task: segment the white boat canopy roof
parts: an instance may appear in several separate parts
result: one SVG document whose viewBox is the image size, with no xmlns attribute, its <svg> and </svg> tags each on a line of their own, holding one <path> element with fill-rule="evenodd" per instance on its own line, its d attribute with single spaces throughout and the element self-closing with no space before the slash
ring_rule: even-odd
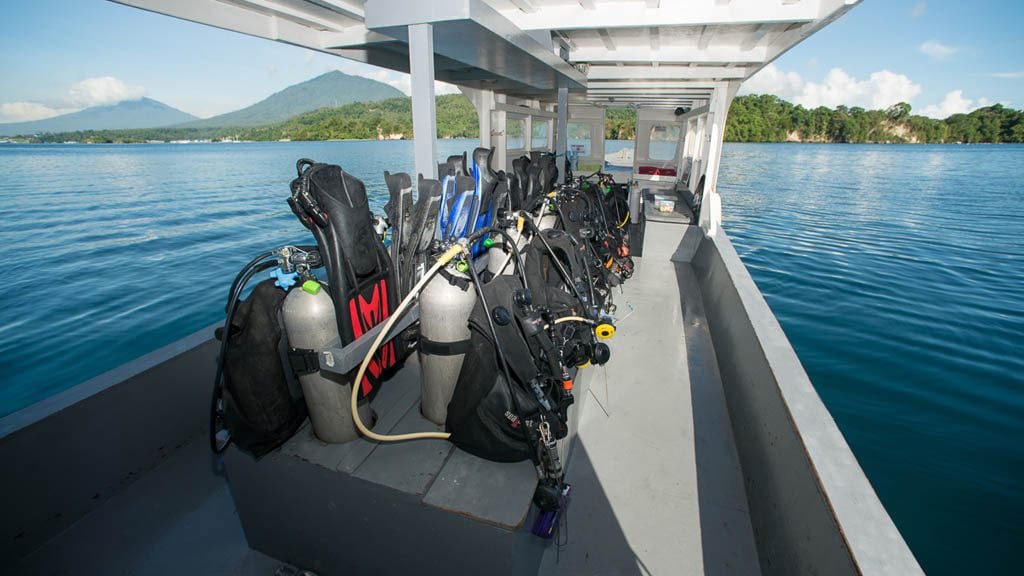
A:
<svg viewBox="0 0 1024 576">
<path fill-rule="evenodd" d="M 409 25 L 432 24 L 435 79 L 463 87 L 487 90 L 513 97 L 553 102 L 559 87 L 568 88 L 569 101 L 607 106 L 692 107 L 708 104 L 715 83 L 741 82 L 805 38 L 845 13 L 860 0 L 188 0 L 115 0 L 121 3 L 237 32 L 287 43 L 403 72 L 410 72 Z"/>
</svg>

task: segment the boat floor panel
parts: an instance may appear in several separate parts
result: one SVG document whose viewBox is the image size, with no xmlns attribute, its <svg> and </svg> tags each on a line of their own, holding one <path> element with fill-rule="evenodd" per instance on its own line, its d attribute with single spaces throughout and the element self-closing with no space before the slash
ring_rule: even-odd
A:
<svg viewBox="0 0 1024 576">
<path fill-rule="evenodd" d="M 223 478 L 214 474 L 215 461 L 211 455 L 205 436 L 196 436 L 165 462 L 107 501 L 103 506 L 80 520 L 61 534 L 21 560 L 15 573 L 37 575 L 89 574 L 117 575 L 121 574 L 166 575 L 196 574 L 244 576 L 265 576 L 291 572 L 287 565 L 249 548 L 242 530 L 229 489 Z"/>
<path fill-rule="evenodd" d="M 540 574 L 751 574 L 760 572 L 738 460 L 713 348 L 706 326 L 700 291 L 686 257 L 697 228 L 648 222 L 643 256 L 620 304 L 620 310 L 633 309 L 619 324 L 611 362 L 599 371 L 590 386 L 591 399 L 583 411 L 576 450 L 568 467 L 567 478 L 573 485 L 573 497 L 561 538 L 566 545 L 547 549 Z M 684 232 L 691 236 L 681 243 Z"/>
</svg>

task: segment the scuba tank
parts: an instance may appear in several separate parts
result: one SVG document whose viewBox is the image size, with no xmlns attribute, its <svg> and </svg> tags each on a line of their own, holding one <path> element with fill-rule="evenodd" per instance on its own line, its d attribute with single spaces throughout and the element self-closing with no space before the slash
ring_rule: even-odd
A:
<svg viewBox="0 0 1024 576">
<path fill-rule="evenodd" d="M 494 238 L 491 245 L 488 249 L 487 271 L 492 275 L 507 274 L 514 274 L 514 266 L 511 252 L 506 252 L 506 241 L 502 238 Z M 516 245 L 511 249 L 520 249 L 523 242 L 521 234 L 514 225 L 506 229 L 509 235 L 516 241 Z"/>
<path fill-rule="evenodd" d="M 395 265 L 375 229 L 364 183 L 338 166 L 301 159 L 296 163 L 297 177 L 291 184 L 292 195 L 287 202 L 302 224 L 312 232 L 328 277 L 327 288 L 335 305 L 336 322 L 342 345 L 349 344 L 388 318 L 398 298 L 398 284 L 395 280 Z M 369 398 L 376 393 L 379 384 L 398 368 L 411 350 L 408 342 L 393 339 L 381 347 L 369 370 L 359 383 L 361 398 Z"/>
<path fill-rule="evenodd" d="M 339 338 L 334 305 L 328 293 L 314 280 L 308 280 L 299 288 L 293 288 L 285 299 L 281 311 L 289 343 L 292 349 L 292 366 L 298 376 L 315 435 L 322 441 L 330 443 L 343 443 L 356 439 L 358 434 L 347 406 L 352 390 L 352 382 L 344 377 L 319 371 L 319 363 L 296 361 L 300 357 L 317 354 L 318 351 Z M 364 421 L 371 421 L 372 410 L 367 402 L 360 405 L 360 413 Z"/>
<path fill-rule="evenodd" d="M 536 221 L 538 230 L 554 229 L 558 221 L 559 217 L 554 199 L 545 198 L 541 203 L 539 217 Z"/>
<path fill-rule="evenodd" d="M 446 420 L 448 406 L 461 370 L 470 335 L 467 320 L 476 303 L 477 298 L 469 279 L 465 274 L 449 266 L 430 281 L 420 294 L 420 335 L 419 352 L 422 390 L 421 409 L 424 417 L 441 426 Z"/>
</svg>

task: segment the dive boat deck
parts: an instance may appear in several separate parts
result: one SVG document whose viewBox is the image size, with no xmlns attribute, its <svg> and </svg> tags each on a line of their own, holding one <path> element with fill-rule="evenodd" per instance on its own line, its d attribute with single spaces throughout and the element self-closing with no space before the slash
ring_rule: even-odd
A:
<svg viewBox="0 0 1024 576">
<path fill-rule="evenodd" d="M 541 574 L 751 574 L 760 572 L 741 470 L 698 283 L 689 263 L 701 235 L 695 227 L 647 222 L 643 254 L 636 273 L 617 300 L 621 319 L 612 347 L 612 360 L 594 374 L 567 477 L 574 485 L 573 501 L 569 511 L 569 543 L 563 550 L 547 549 Z"/>
<path fill-rule="evenodd" d="M 539 573 L 690 574 L 760 572 L 740 465 L 699 286 L 689 263 L 702 234 L 696 227 L 651 222 L 646 226 L 644 255 L 624 293 L 617 295 L 621 320 L 608 366 L 590 368 L 588 397 L 583 402 L 576 445 L 569 461 L 567 479 L 574 487 L 562 546 L 546 548 Z M 90 513 L 22 559 L 14 571 L 30 574 L 93 573 L 169 574 L 192 573 L 237 574 L 275 574 L 292 572 L 292 567 L 248 547 L 227 482 L 219 475 L 200 429 L 189 440 Z"/>
</svg>

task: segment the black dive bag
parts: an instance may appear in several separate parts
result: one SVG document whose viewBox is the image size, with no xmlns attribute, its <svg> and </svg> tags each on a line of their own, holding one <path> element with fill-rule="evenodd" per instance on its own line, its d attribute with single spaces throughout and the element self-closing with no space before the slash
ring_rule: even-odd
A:
<svg viewBox="0 0 1024 576">
<path fill-rule="evenodd" d="M 258 283 L 248 298 L 240 302 L 231 319 L 227 335 L 222 328 L 217 330 L 217 339 L 227 338 L 224 349 L 222 398 L 224 424 L 230 433 L 231 442 L 244 452 L 258 458 L 275 449 L 291 437 L 307 418 L 307 409 L 298 384 L 287 363 L 285 353 L 287 343 L 280 312 L 286 293 L 275 285 L 273 278 Z"/>
<path fill-rule="evenodd" d="M 557 438 L 563 438 L 567 432 L 565 412 L 569 406 L 559 396 L 560 387 L 546 386 L 544 392 L 551 410 L 544 407 L 530 387 L 530 383 L 545 376 L 534 361 L 544 346 L 553 352 L 549 342 L 538 324 L 531 330 L 528 319 L 521 314 L 516 294 L 521 285 L 515 276 L 501 275 L 482 287 L 490 312 L 478 301 L 469 318 L 471 333 L 469 347 L 448 410 L 446 428 L 451 434 L 450 441 L 461 449 L 487 460 L 506 462 L 529 460 L 538 461 L 537 444 L 537 428 L 542 417 L 550 423 Z M 499 364 L 497 347 L 502 349 L 513 382 L 506 380 Z M 486 314 L 492 314 L 499 342 L 493 341 Z M 557 362 L 557 357 L 551 354 L 550 359 Z M 556 407 L 562 406 L 561 415 Z"/>
</svg>

